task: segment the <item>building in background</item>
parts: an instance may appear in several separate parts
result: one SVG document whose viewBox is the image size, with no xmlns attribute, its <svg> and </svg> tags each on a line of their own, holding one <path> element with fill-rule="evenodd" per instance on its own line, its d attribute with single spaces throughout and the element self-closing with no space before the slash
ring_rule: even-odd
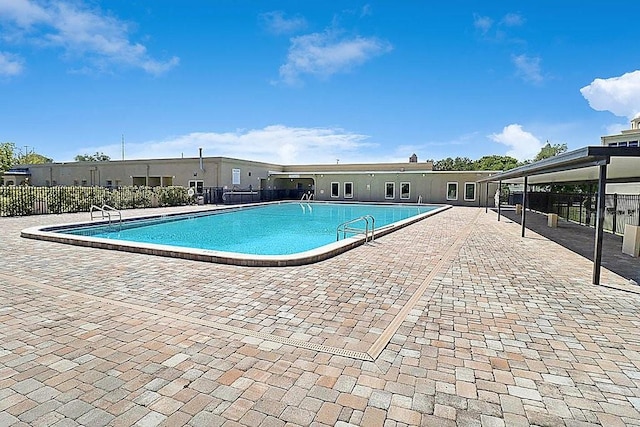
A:
<svg viewBox="0 0 640 427">
<path fill-rule="evenodd" d="M 317 200 L 375 202 L 440 203 L 475 206 L 485 205 L 487 191 L 481 191 L 476 181 L 496 172 L 486 171 L 434 171 L 432 162 L 419 162 L 415 154 L 405 163 L 337 164 L 311 165 L 281 165 L 222 157 L 203 157 L 201 152 L 196 158 L 129 160 L 98 162 L 77 162 L 21 165 L 8 171 L 3 175 L 5 185 L 62 186 L 95 186 L 106 187 L 137 186 L 179 186 L 192 187 L 198 195 L 213 187 L 229 198 L 251 192 L 276 193 L 287 194 L 290 198 L 309 193 Z M 492 196 L 496 188 L 491 188 L 488 193 Z"/>
</svg>

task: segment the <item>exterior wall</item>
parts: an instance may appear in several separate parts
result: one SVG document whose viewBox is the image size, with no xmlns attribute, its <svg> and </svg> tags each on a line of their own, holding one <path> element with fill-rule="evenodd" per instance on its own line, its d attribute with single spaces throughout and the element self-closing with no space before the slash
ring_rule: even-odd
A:
<svg viewBox="0 0 640 427">
<path fill-rule="evenodd" d="M 343 165 L 304 165 L 286 166 L 221 157 L 203 157 L 201 166 L 201 159 L 197 157 L 181 159 L 161 159 L 97 162 L 54 163 L 39 165 L 23 165 L 28 168 L 30 185 L 39 186 L 73 185 L 96 186 L 124 186 L 128 185 L 218 187 L 228 190 L 286 189 L 312 191 L 316 200 L 396 202 L 416 203 L 420 199 L 425 203 L 444 203 L 473 206 L 484 206 L 486 195 L 486 187 L 475 184 L 478 179 L 488 176 L 491 172 L 480 171 L 466 172 L 432 172 L 432 163 L 394 163 Z M 465 184 L 474 185 L 475 191 L 472 198 L 465 200 Z M 449 184 L 457 187 L 457 197 L 447 198 Z M 337 197 L 332 196 L 332 183 L 337 183 Z M 495 191 L 495 185 L 489 192 L 491 200 Z M 351 189 L 351 197 L 344 192 Z M 409 191 L 401 194 L 403 188 Z M 393 190 L 387 195 L 387 189 Z"/>
<path fill-rule="evenodd" d="M 235 159 L 225 158 L 221 158 L 220 165 L 220 175 L 217 180 L 215 185 L 209 185 L 205 184 L 205 186 L 223 187 L 225 189 L 247 189 L 250 187 L 254 190 L 262 189 L 262 183 L 267 180 L 271 171 L 280 171 L 283 167 L 278 165 Z M 234 184 L 233 178 L 234 174 L 234 169 L 239 170 L 239 184 Z"/>
<path fill-rule="evenodd" d="M 405 203 L 416 203 L 420 197 L 423 203 L 430 203 L 475 206 L 484 206 L 487 198 L 485 185 L 475 184 L 478 179 L 486 177 L 495 172 L 474 171 L 468 172 L 437 172 L 433 171 L 413 172 L 402 172 L 334 173 L 277 174 L 272 176 L 269 181 L 274 188 L 283 189 L 292 189 L 297 188 L 298 183 L 302 183 L 305 190 L 309 183 L 313 183 L 315 201 L 366 201 Z M 491 206 L 493 202 L 493 196 L 497 188 L 497 184 L 489 183 L 489 199 Z M 448 198 L 448 187 L 449 183 L 458 188 L 455 198 Z M 464 189 L 467 184 L 475 189 L 471 198 L 466 199 Z M 345 182 L 352 188 L 352 198 L 345 194 Z M 409 190 L 408 194 L 401 194 L 402 185 L 408 185 Z M 392 197 L 386 192 L 388 183 L 393 188 Z M 337 184 L 337 196 L 331 192 L 333 183 Z"/>
<path fill-rule="evenodd" d="M 640 183 L 631 183 L 621 184 L 616 183 L 612 184 L 607 184 L 606 189 L 606 194 L 615 194 L 636 195 L 640 195 Z"/>
<path fill-rule="evenodd" d="M 261 178 L 266 178 L 270 170 L 280 170 L 282 166 L 256 162 L 218 157 L 203 157 L 201 170 L 199 158 L 140 160 L 122 161 L 56 163 L 37 165 L 23 165 L 31 174 L 29 180 L 31 185 L 38 186 L 72 185 L 97 186 L 119 186 L 134 185 L 167 186 L 174 185 L 189 186 L 190 182 L 200 181 L 204 187 L 220 187 L 233 188 L 232 177 L 234 169 L 240 169 L 240 186 L 247 189 L 250 184 L 255 188 L 259 188 Z"/>
<path fill-rule="evenodd" d="M 627 130 L 623 130 L 620 134 L 615 135 L 601 136 L 601 144 L 605 146 L 619 146 L 640 147 L 640 117 L 636 117 L 631 122 L 631 128 Z"/>
</svg>

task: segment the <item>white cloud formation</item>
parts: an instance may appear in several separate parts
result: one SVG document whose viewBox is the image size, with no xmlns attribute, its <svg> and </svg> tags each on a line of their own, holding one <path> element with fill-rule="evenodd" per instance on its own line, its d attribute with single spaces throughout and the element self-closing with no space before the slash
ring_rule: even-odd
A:
<svg viewBox="0 0 640 427">
<path fill-rule="evenodd" d="M 521 161 L 532 159 L 537 155 L 544 144 L 532 134 L 523 130 L 522 126 L 518 124 L 511 124 L 505 127 L 501 133 L 489 135 L 489 138 L 494 141 L 510 147 L 506 154 Z"/>
<path fill-rule="evenodd" d="M 512 55 L 512 61 L 516 68 L 517 73 L 524 81 L 538 84 L 542 82 L 544 79 L 541 73 L 541 69 L 540 65 L 541 59 L 538 57 L 531 57 L 525 54 L 519 55 Z"/>
<path fill-rule="evenodd" d="M 281 11 L 272 11 L 261 14 L 260 17 L 262 24 L 270 33 L 277 34 L 291 34 L 307 28 L 307 23 L 304 17 L 297 15 L 290 18 L 285 17 L 285 13 Z"/>
<path fill-rule="evenodd" d="M 43 7 L 31 0 L 5 0 L 0 3 L 0 17 L 4 17 L 5 20 L 12 21 L 19 27 L 23 28 L 27 28 L 38 22 L 46 22 L 50 20 L 50 17 Z"/>
<path fill-rule="evenodd" d="M 609 111 L 617 116 L 633 119 L 636 115 L 640 114 L 640 69 L 632 72 L 626 73 L 621 76 L 606 79 L 598 78 L 586 86 L 580 89 L 581 94 L 588 102 L 592 109 L 599 111 Z"/>
<path fill-rule="evenodd" d="M 515 13 L 509 13 L 504 16 L 500 22 L 504 25 L 510 27 L 519 26 L 523 25 L 524 21 L 524 19 L 521 14 Z"/>
<path fill-rule="evenodd" d="M 507 35 L 503 32 L 504 27 L 515 27 L 523 25 L 525 21 L 524 17 L 517 13 L 508 13 L 499 20 L 496 24 L 492 17 L 479 15 L 474 13 L 473 18 L 473 26 L 484 36 L 489 36 L 488 39 L 503 40 Z M 491 32 L 492 28 L 496 31 Z"/>
<path fill-rule="evenodd" d="M 491 28 L 493 25 L 493 21 L 490 17 L 482 16 L 475 14 L 474 15 L 474 27 L 479 30 L 482 34 L 486 34 Z"/>
<path fill-rule="evenodd" d="M 169 138 L 165 140 L 139 143 L 126 143 L 125 154 L 126 159 L 165 158 L 195 157 L 198 155 L 198 148 L 202 147 L 205 156 L 221 156 L 280 164 L 335 163 L 336 158 L 345 163 L 358 163 L 381 160 L 368 157 L 372 147 L 378 146 L 368 141 L 368 135 L 347 132 L 338 128 L 315 128 L 289 127 L 282 125 L 272 125 L 261 129 L 243 130 L 222 133 L 212 132 L 196 132 Z M 79 150 L 83 153 L 103 152 L 113 159 L 121 159 L 121 145 L 117 143 L 111 145 L 88 147 Z M 70 154 L 71 158 L 79 153 Z"/>
<path fill-rule="evenodd" d="M 10 53 L 4 52 L 0 52 L 0 76 L 10 77 L 18 75 L 22 72 L 23 68 L 23 63 L 22 59 L 15 55 Z"/>
<path fill-rule="evenodd" d="M 68 57 L 81 57 L 87 59 L 98 69 L 106 69 L 113 65 L 124 65 L 141 69 L 152 74 L 160 74 L 176 66 L 179 62 L 179 58 L 175 57 L 162 61 L 152 58 L 144 45 L 129 40 L 130 28 L 126 23 L 97 9 L 93 9 L 77 1 L 67 1 L 47 2 L 35 0 L 6 0 L 0 3 L 0 23 L 11 30 L 4 35 L 5 40 L 23 40 L 34 45 L 57 48 L 62 48 Z"/>
<path fill-rule="evenodd" d="M 294 84 L 299 83 L 301 75 L 306 74 L 322 77 L 328 77 L 337 73 L 350 71 L 354 67 L 362 64 L 374 57 L 392 51 L 392 46 L 389 42 L 373 37 L 365 37 L 357 36 L 350 38 L 340 38 L 335 31 L 328 30 L 322 33 L 314 33 L 292 38 L 286 63 L 280 67 L 280 75 L 281 81 L 287 84 Z"/>
</svg>

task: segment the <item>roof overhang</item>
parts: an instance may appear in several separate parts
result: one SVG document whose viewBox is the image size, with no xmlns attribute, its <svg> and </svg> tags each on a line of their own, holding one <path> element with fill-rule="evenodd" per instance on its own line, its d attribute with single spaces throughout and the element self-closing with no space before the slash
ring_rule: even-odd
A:
<svg viewBox="0 0 640 427">
<path fill-rule="evenodd" d="M 537 185 L 557 183 L 598 181 L 598 166 L 607 165 L 607 182 L 635 182 L 640 181 L 640 147 L 623 147 L 589 146 L 576 150 L 560 154 L 556 156 L 522 166 L 478 180 L 481 183 L 485 182 L 522 183 L 527 176 L 530 185 Z"/>
</svg>

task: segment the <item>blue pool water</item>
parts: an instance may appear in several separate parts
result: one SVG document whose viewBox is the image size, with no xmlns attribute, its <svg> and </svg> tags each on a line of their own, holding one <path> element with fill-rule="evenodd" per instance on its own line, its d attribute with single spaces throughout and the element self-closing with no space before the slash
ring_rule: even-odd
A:
<svg viewBox="0 0 640 427">
<path fill-rule="evenodd" d="M 438 208 L 438 206 L 412 205 L 378 205 L 314 203 L 310 204 L 285 203 L 279 204 L 258 206 L 247 208 L 207 212 L 206 214 L 162 217 L 137 221 L 124 222 L 120 225 L 83 227 L 79 229 L 59 230 L 63 233 L 120 240 L 248 254 L 263 255 L 285 255 L 307 251 L 336 241 L 336 229 L 341 223 L 365 215 L 373 215 L 376 229 Z M 364 223 L 354 224 L 363 229 Z"/>
</svg>

